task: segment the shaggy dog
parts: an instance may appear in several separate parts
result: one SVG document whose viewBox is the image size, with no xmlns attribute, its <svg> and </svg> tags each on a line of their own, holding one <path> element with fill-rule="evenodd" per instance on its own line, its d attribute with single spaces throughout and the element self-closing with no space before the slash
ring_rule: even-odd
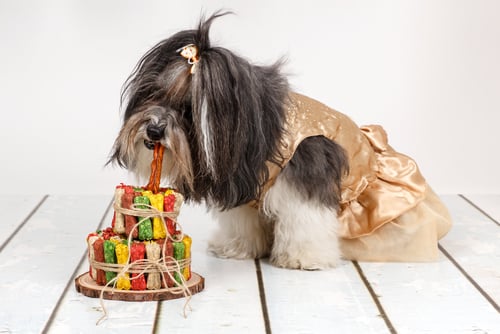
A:
<svg viewBox="0 0 500 334">
<path fill-rule="evenodd" d="M 165 147 L 163 174 L 170 184 L 183 194 L 188 201 L 205 202 L 220 224 L 220 230 L 209 244 L 209 250 L 218 256 L 242 259 L 269 256 L 272 263 L 281 267 L 307 269 L 321 269 L 335 266 L 341 256 L 338 239 L 338 216 L 342 208 L 343 190 L 352 158 L 340 144 L 324 135 L 308 135 L 295 141 L 297 129 L 290 125 L 291 118 L 300 119 L 299 111 L 312 109 L 316 102 L 291 92 L 286 77 L 281 73 L 282 61 L 269 66 L 258 66 L 224 48 L 210 45 L 209 29 L 215 19 L 227 13 L 218 12 L 205 20 L 201 20 L 197 29 L 181 31 L 160 42 L 144 55 L 125 84 L 121 99 L 125 109 L 123 126 L 116 140 L 110 160 L 147 179 L 154 145 L 159 142 Z M 335 119 L 344 116 L 333 114 L 330 118 Z M 321 120 L 314 126 L 324 128 Z M 358 128 L 352 132 L 360 133 Z"/>
</svg>

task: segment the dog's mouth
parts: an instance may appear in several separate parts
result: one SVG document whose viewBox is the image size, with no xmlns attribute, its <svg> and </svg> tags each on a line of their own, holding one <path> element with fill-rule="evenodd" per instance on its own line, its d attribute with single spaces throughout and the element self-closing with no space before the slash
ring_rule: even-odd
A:
<svg viewBox="0 0 500 334">
<path fill-rule="evenodd" d="M 153 150 L 155 146 L 155 143 L 157 142 L 147 139 L 145 139 L 144 142 L 145 147 L 150 150 Z"/>
</svg>

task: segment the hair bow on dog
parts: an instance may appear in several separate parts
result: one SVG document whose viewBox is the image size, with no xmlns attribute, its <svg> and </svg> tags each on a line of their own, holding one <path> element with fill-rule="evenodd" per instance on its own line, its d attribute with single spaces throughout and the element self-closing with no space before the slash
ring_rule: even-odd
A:
<svg viewBox="0 0 500 334">
<path fill-rule="evenodd" d="M 196 64 L 197 64 L 199 60 L 198 49 L 194 44 L 189 44 L 185 46 L 180 48 L 175 52 L 180 52 L 180 55 L 188 60 L 188 63 L 192 65 L 192 66 L 190 71 L 192 75 L 195 71 Z"/>
</svg>

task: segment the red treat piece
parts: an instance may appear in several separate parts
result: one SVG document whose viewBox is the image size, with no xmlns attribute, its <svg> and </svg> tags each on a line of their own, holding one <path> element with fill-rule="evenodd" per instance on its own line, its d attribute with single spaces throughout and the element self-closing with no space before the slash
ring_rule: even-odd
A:
<svg viewBox="0 0 500 334">
<path fill-rule="evenodd" d="M 123 186 L 123 187 L 125 191 L 125 193 L 133 193 L 135 192 L 134 187 L 130 186 Z"/>
<path fill-rule="evenodd" d="M 100 238 L 99 239 L 95 241 L 93 245 L 94 253 L 94 258 L 96 262 L 105 262 L 104 255 L 104 246 L 103 248 L 104 240 Z M 104 285 L 106 284 L 106 280 L 105 273 L 102 269 L 97 269 L 97 277 L 94 278 L 98 285 Z"/>
<path fill-rule="evenodd" d="M 164 197 L 164 211 L 167 212 L 173 212 L 176 199 L 175 194 L 171 194 Z M 173 235 L 176 231 L 175 226 L 175 224 L 172 219 L 168 218 L 166 220 L 167 230 L 169 235 Z"/>
<path fill-rule="evenodd" d="M 167 239 L 158 239 L 157 241 L 160 246 L 162 250 L 162 255 L 165 260 L 167 263 L 171 261 L 173 257 L 173 245 L 171 240 Z M 165 281 L 167 282 L 167 287 L 173 287 L 175 284 L 174 280 L 172 279 L 168 273 L 163 273 Z M 164 284 L 164 280 L 162 280 L 162 288 L 165 288 Z M 173 273 L 169 273 L 172 275 L 173 277 Z"/>
<path fill-rule="evenodd" d="M 130 248 L 130 260 L 132 264 L 135 261 L 140 260 L 145 258 L 145 253 L 146 251 L 145 244 L 141 242 L 133 242 Z M 131 290 L 146 290 L 146 282 L 145 278 L 143 274 L 131 274 Z"/>
<path fill-rule="evenodd" d="M 122 197 L 122 207 L 126 209 L 132 209 L 133 201 L 135 194 L 132 188 L 131 187 L 129 188 L 125 188 L 125 192 Z M 124 215 L 125 219 L 125 232 L 127 237 L 129 236 L 133 228 L 137 223 L 136 216 Z M 133 237 L 135 240 L 138 236 L 138 232 L 137 228 L 136 228 L 133 233 Z M 132 192 L 129 191 L 129 189 L 132 189 Z"/>
<path fill-rule="evenodd" d="M 108 240 L 112 237 L 117 235 L 111 227 L 107 227 L 107 228 L 101 231 L 101 235 L 104 240 Z"/>
</svg>

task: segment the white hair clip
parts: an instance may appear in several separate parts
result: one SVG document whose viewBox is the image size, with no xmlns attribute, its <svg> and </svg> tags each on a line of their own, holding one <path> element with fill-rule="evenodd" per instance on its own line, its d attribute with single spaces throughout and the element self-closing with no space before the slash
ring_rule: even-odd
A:
<svg viewBox="0 0 500 334">
<path fill-rule="evenodd" d="M 185 46 L 180 48 L 175 52 L 180 52 L 180 55 L 188 60 L 188 63 L 192 65 L 192 66 L 190 71 L 192 75 L 195 71 L 195 67 L 199 60 L 198 52 L 198 48 L 193 44 L 189 44 Z"/>
</svg>

